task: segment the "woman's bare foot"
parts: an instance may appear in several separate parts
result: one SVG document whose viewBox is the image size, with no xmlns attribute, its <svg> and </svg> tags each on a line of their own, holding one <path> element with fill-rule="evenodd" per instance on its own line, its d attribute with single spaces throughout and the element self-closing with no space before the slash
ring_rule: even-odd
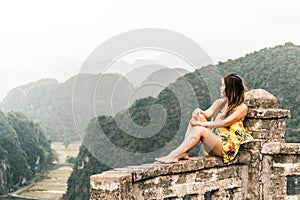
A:
<svg viewBox="0 0 300 200">
<path fill-rule="evenodd" d="M 187 152 L 185 153 L 183 153 L 179 158 L 179 160 L 188 160 L 189 158 L 189 156 Z"/>
<path fill-rule="evenodd" d="M 169 155 L 163 157 L 157 158 L 154 159 L 157 161 L 163 163 L 173 163 L 178 162 L 178 161 L 183 159 L 184 160 L 188 160 L 189 158 L 188 153 L 184 153 L 178 156 L 174 156 L 169 154 Z"/>
<path fill-rule="evenodd" d="M 170 155 L 168 155 L 163 157 L 157 158 L 155 158 L 155 160 L 162 163 L 167 163 L 165 164 L 170 163 L 178 162 L 179 159 Z"/>
</svg>

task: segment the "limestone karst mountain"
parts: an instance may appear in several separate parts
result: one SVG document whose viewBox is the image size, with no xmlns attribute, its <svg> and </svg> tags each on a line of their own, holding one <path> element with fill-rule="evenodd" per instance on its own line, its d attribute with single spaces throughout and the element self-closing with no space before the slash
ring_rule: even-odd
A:
<svg viewBox="0 0 300 200">
<path fill-rule="evenodd" d="M 111 115 L 111 100 L 113 93 L 117 93 L 113 98 L 118 98 L 128 96 L 133 89 L 131 84 L 119 74 L 106 74 L 102 75 L 86 74 L 79 74 L 62 83 L 58 83 L 55 79 L 46 79 L 20 86 L 10 91 L 1 104 L 1 108 L 6 112 L 13 110 L 14 111 L 20 111 L 24 113 L 32 120 L 41 124 L 42 127 L 46 130 L 46 134 L 53 140 L 57 141 L 70 140 L 79 140 L 78 132 L 81 135 L 89 120 L 95 116 L 95 112 L 98 114 Z M 118 112 L 128 106 L 123 102 L 114 101 L 114 112 Z M 73 113 L 81 116 L 81 120 L 75 124 L 74 122 Z"/>
<path fill-rule="evenodd" d="M 138 85 L 135 88 L 129 81 L 119 74 L 81 74 L 74 76 L 62 83 L 60 83 L 54 79 L 42 79 L 38 81 L 20 86 L 11 90 L 0 105 L 1 109 L 6 112 L 11 111 L 20 111 L 26 114 L 33 121 L 40 123 L 49 138 L 55 141 L 64 141 L 66 142 L 83 138 L 84 130 L 91 119 L 98 115 L 113 115 L 133 104 L 137 99 L 150 96 L 156 96 L 166 86 L 188 71 L 179 68 L 175 69 L 164 68 L 158 65 L 144 65 L 143 67 L 132 71 L 127 78 L 136 84 L 146 84 L 150 81 L 156 84 L 163 84 L 164 87 L 155 87 L 151 84 L 146 87 Z M 135 65 L 145 63 L 141 61 Z"/>
</svg>

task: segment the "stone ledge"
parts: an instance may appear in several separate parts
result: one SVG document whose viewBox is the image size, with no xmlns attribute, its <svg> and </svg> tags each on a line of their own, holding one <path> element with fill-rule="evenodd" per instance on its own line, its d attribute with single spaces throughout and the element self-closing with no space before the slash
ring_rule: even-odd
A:
<svg viewBox="0 0 300 200">
<path fill-rule="evenodd" d="M 217 167 L 223 167 L 228 166 L 234 164 L 248 164 L 251 160 L 251 156 L 249 152 L 245 151 L 240 151 L 237 157 L 229 164 L 224 164 L 221 158 L 213 156 L 203 157 L 192 157 L 188 160 L 180 161 L 176 163 L 166 164 L 159 163 L 157 162 L 149 164 L 145 164 L 137 166 L 129 166 L 122 168 L 116 168 L 109 171 L 104 172 L 100 174 L 92 175 L 90 178 L 91 188 L 98 190 L 106 190 L 110 191 L 117 190 L 121 184 L 126 183 L 132 183 L 151 178 L 164 175 L 175 174 L 186 172 L 188 172 Z"/>
<path fill-rule="evenodd" d="M 261 119 L 247 118 L 244 123 L 248 130 L 253 131 L 276 131 L 284 131 L 285 133 L 286 127 L 286 123 L 285 118 L 271 119 Z"/>
<path fill-rule="evenodd" d="M 224 164 L 221 158 L 213 156 L 203 157 L 193 157 L 188 160 L 180 161 L 176 163 L 166 164 L 159 163 L 157 162 L 149 164 L 145 164 L 137 166 L 129 166 L 122 168 L 116 168 L 104 173 L 100 174 L 93 176 L 98 176 L 98 178 L 104 174 L 104 178 L 108 175 L 114 175 L 115 172 L 118 177 L 118 173 L 126 175 L 131 174 L 132 176 L 132 181 L 135 182 L 155 177 L 163 175 L 174 174 L 186 172 L 193 171 L 210 168 L 227 166 L 233 164 L 248 164 L 251 160 L 251 156 L 249 152 L 245 151 L 240 151 L 237 157 L 229 164 Z"/>
<path fill-rule="evenodd" d="M 283 109 L 275 109 L 269 108 L 267 109 L 249 109 L 247 116 L 247 118 L 251 118 L 268 119 L 272 119 L 277 118 L 275 119 L 282 118 L 290 118 L 291 115 L 289 110 Z"/>
<path fill-rule="evenodd" d="M 123 183 L 132 183 L 132 175 L 131 173 L 110 171 L 105 171 L 107 172 L 103 172 L 103 173 L 90 176 L 90 181 L 91 189 L 111 191 L 120 189 L 120 185 Z"/>
<path fill-rule="evenodd" d="M 267 143 L 263 145 L 262 150 L 262 154 L 295 154 L 299 155 L 300 153 L 300 143 L 284 143 L 275 142 L 271 143 Z"/>
<path fill-rule="evenodd" d="M 253 129 L 255 130 L 250 130 L 254 139 L 259 139 L 260 143 L 263 139 L 264 141 L 265 142 L 280 142 L 284 143 L 284 138 L 285 130 L 268 130 L 270 131 L 263 129 L 257 130 Z M 246 143 L 247 144 L 242 144 L 248 146 L 249 146 L 249 142 L 248 144 Z M 252 144 L 251 146 L 253 146 Z"/>
</svg>

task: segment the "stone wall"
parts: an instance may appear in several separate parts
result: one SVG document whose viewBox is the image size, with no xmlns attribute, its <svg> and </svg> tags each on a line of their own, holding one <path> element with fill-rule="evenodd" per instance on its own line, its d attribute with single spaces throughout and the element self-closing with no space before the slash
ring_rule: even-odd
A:
<svg viewBox="0 0 300 200">
<path fill-rule="evenodd" d="M 172 164 L 166 164 L 154 163 L 135 166 L 129 166 L 108 171 L 90 177 L 90 199 L 94 200 L 99 199 L 210 199 L 247 199 L 300 199 L 300 195 L 287 195 L 286 190 L 286 175 L 300 175 L 300 144 L 284 143 L 284 137 L 286 126 L 285 119 L 290 116 L 289 110 L 278 109 L 277 99 L 272 95 L 264 90 L 258 89 L 249 91 L 246 95 L 246 100 L 249 110 L 245 124 L 249 130 L 253 131 L 254 142 L 243 145 L 236 159 L 229 164 L 224 165 L 221 158 L 215 157 L 200 157 Z"/>
</svg>

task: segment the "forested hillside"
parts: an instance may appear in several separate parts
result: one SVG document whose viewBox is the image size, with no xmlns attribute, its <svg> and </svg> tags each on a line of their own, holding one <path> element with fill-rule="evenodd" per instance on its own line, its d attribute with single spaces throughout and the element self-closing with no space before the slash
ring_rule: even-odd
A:
<svg viewBox="0 0 300 200">
<path fill-rule="evenodd" d="M 0 110 L 0 194 L 4 194 L 16 190 L 19 186 L 23 186 L 29 184 L 33 177 L 38 174 L 45 172 L 50 168 L 55 157 L 51 149 L 50 144 L 39 125 L 31 121 L 29 121 L 27 117 L 21 113 L 17 112 L 12 112 L 5 114 Z"/>
</svg>

